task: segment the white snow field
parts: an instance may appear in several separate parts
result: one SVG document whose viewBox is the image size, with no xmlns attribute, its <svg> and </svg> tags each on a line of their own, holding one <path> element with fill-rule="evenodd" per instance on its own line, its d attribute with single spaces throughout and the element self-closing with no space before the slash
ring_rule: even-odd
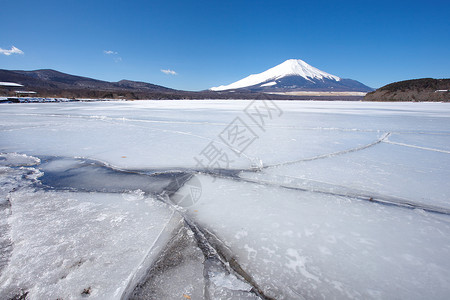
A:
<svg viewBox="0 0 450 300">
<path fill-rule="evenodd" d="M 443 103 L 398 103 L 209 100 L 205 101 L 156 101 L 25 104 L 3 104 L 0 108 L 0 297 L 4 299 L 218 299 L 447 299 L 450 294 L 450 115 L 450 105 Z"/>
</svg>

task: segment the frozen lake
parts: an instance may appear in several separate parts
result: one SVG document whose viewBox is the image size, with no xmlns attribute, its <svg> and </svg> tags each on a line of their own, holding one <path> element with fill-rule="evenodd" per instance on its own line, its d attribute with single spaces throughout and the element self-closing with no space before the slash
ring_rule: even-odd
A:
<svg viewBox="0 0 450 300">
<path fill-rule="evenodd" d="M 450 290 L 450 105 L 443 103 L 394 103 L 209 100 L 205 101 L 157 101 L 25 104 L 3 104 L 0 108 L 0 299 L 8 299 L 25 295 L 30 299 L 76 299 L 86 297 L 98 299 L 432 299 L 448 299 Z"/>
</svg>

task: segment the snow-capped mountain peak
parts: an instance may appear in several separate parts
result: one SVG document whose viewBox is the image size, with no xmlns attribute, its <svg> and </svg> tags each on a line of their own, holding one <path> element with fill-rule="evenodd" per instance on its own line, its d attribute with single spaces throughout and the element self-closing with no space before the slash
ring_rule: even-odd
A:
<svg viewBox="0 0 450 300">
<path fill-rule="evenodd" d="M 290 76 L 299 76 L 309 81 L 312 81 L 312 79 L 319 80 L 327 79 L 337 81 L 342 80 L 337 76 L 335 76 L 320 70 L 299 59 L 290 59 L 262 73 L 251 75 L 243 79 L 228 85 L 210 88 L 211 90 L 216 91 L 244 88 L 259 85 L 263 87 L 271 86 L 276 84 L 276 80 Z"/>
<path fill-rule="evenodd" d="M 265 72 L 272 71 L 279 74 L 278 78 L 295 75 L 301 76 L 306 79 L 314 78 L 319 79 L 327 78 L 338 81 L 341 79 L 337 76 L 335 76 L 320 70 L 308 64 L 302 60 L 298 59 L 289 59 L 281 64 Z"/>
</svg>

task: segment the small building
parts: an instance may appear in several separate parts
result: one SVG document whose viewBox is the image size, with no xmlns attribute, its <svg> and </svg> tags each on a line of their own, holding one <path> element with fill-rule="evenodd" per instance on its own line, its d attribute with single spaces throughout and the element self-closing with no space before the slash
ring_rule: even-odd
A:
<svg viewBox="0 0 450 300">
<path fill-rule="evenodd" d="M 21 97 L 30 96 L 36 94 L 36 92 L 32 91 L 15 91 L 17 97 Z"/>
<path fill-rule="evenodd" d="M 3 96 L 8 97 L 13 95 L 12 89 L 20 87 L 23 87 L 23 85 L 17 83 L 9 82 L 0 82 L 0 96 Z M 7 101 L 6 99 L 5 101 Z"/>
</svg>

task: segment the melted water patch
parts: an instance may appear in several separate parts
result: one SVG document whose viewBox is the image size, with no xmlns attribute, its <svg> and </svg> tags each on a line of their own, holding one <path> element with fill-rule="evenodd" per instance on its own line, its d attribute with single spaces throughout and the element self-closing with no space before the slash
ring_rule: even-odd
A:
<svg viewBox="0 0 450 300">
<path fill-rule="evenodd" d="M 165 191 L 167 193 L 174 193 L 187 181 L 193 176 L 189 173 L 181 171 L 161 172 L 154 171 L 142 173 L 135 171 L 127 171 L 115 169 L 97 161 L 80 158 L 50 157 L 41 157 L 41 164 L 37 167 L 45 174 L 39 179 L 43 186 L 50 189 L 92 192 L 122 193 L 134 190 L 140 190 L 146 193 L 153 194 L 160 194 Z"/>
</svg>

